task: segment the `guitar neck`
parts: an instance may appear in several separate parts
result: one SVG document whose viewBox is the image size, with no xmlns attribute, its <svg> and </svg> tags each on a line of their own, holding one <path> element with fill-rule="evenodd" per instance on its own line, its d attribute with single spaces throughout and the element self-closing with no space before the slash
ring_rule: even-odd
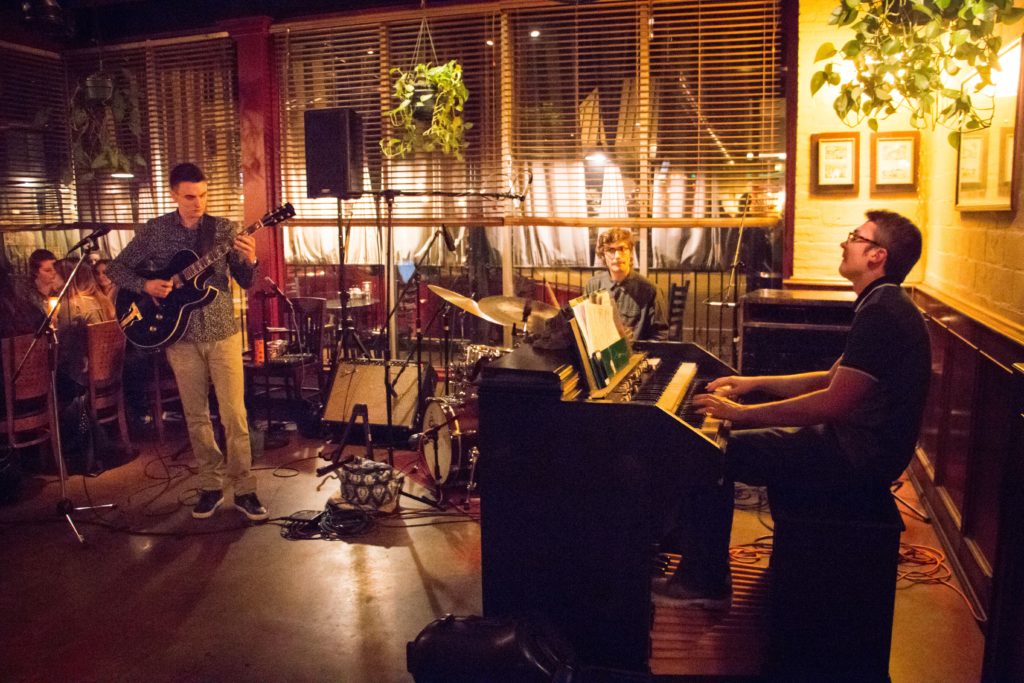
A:
<svg viewBox="0 0 1024 683">
<path fill-rule="evenodd" d="M 213 248 L 208 254 L 200 258 L 177 275 L 181 281 L 187 281 L 197 276 L 216 262 L 227 255 L 234 246 L 231 244 L 223 244 Z M 237 234 L 242 235 L 247 235 L 252 234 L 265 227 L 263 220 L 259 220 L 244 229 Z"/>
</svg>

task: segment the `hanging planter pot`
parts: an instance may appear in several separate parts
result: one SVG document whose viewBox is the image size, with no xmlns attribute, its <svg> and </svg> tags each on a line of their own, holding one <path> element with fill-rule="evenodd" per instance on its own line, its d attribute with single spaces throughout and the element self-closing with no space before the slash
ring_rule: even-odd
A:
<svg viewBox="0 0 1024 683">
<path fill-rule="evenodd" d="M 429 63 L 418 63 L 409 73 L 397 68 L 391 68 L 391 74 L 397 77 L 392 91 L 399 104 L 387 113 L 391 126 L 391 135 L 380 140 L 380 147 L 384 155 L 390 158 L 421 152 L 431 153 L 436 152 L 461 158 L 466 145 L 464 134 L 473 124 L 464 122 L 462 114 L 469 93 L 462 79 L 462 68 L 455 59 L 445 64 L 433 66 Z"/>
<path fill-rule="evenodd" d="M 411 101 L 412 103 L 412 117 L 417 121 L 428 124 L 432 122 L 435 103 L 435 91 L 432 85 L 422 80 L 414 85 Z"/>
<path fill-rule="evenodd" d="M 86 99 L 92 101 L 107 101 L 112 97 L 114 89 L 114 84 L 112 76 L 102 71 L 98 71 L 85 78 L 83 86 L 83 93 Z"/>
</svg>

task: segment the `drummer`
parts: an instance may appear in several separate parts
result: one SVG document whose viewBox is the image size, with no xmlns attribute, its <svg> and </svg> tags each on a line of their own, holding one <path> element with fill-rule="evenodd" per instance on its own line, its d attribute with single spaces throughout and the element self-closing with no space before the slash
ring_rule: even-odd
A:
<svg viewBox="0 0 1024 683">
<path fill-rule="evenodd" d="M 587 282 L 584 289 L 585 294 L 608 289 L 617 307 L 623 322 L 629 329 L 629 337 L 632 341 L 647 340 L 665 341 L 668 337 L 667 306 L 664 295 L 659 288 L 633 269 L 634 236 L 631 230 L 620 228 L 613 228 L 600 234 L 597 241 L 596 251 L 604 260 L 608 272 L 596 275 Z"/>
</svg>

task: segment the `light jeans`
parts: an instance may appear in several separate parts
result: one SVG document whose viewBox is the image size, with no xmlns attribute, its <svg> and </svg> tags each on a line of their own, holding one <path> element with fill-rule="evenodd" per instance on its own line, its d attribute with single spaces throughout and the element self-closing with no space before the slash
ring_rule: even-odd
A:
<svg viewBox="0 0 1024 683">
<path fill-rule="evenodd" d="M 178 342 L 166 348 L 167 358 L 175 376 L 189 434 L 191 446 L 199 467 L 199 489 L 204 490 L 223 490 L 226 483 L 232 483 L 235 496 L 255 492 L 257 480 L 251 472 L 252 459 L 246 410 L 244 403 L 244 374 L 242 361 L 241 332 L 222 340 L 213 342 Z M 217 397 L 220 419 L 226 434 L 227 460 L 215 441 L 210 414 L 209 389 L 211 379 Z"/>
</svg>

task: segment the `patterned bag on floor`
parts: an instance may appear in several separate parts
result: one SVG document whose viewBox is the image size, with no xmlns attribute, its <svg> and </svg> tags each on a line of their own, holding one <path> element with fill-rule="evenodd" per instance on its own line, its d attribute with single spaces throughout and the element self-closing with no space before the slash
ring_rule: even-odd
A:
<svg viewBox="0 0 1024 683">
<path fill-rule="evenodd" d="M 358 457 L 342 466 L 340 475 L 341 481 L 341 507 L 386 513 L 391 513 L 397 508 L 405 476 L 385 463 L 373 461 Z"/>
</svg>

